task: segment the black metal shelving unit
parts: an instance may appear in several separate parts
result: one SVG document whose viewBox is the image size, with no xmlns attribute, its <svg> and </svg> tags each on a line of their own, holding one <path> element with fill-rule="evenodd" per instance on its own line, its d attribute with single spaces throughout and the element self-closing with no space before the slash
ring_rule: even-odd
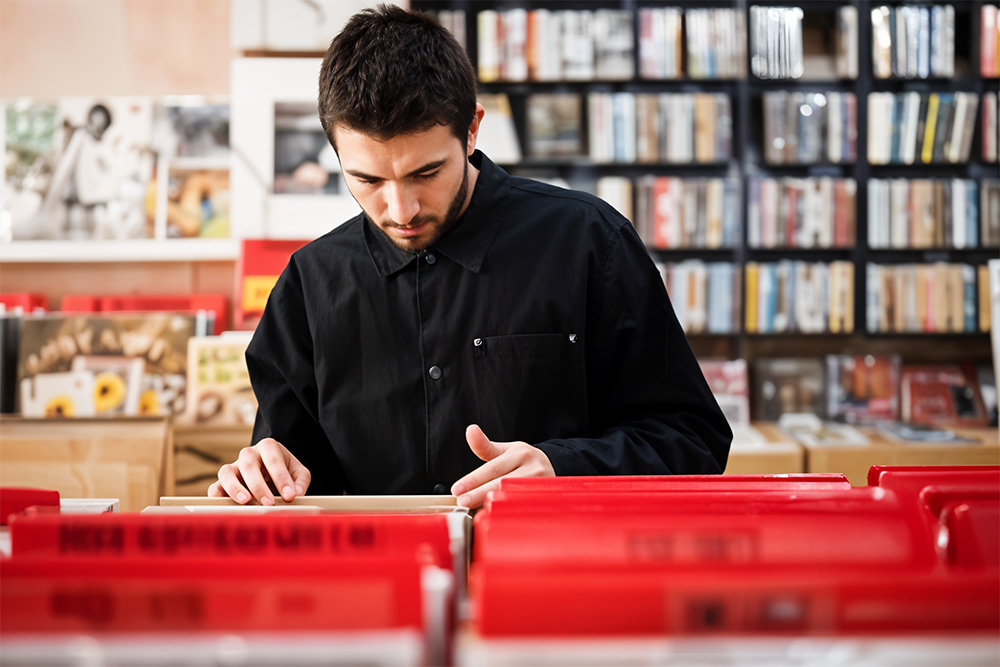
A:
<svg viewBox="0 0 1000 667">
<path fill-rule="evenodd" d="M 596 180 L 599 176 L 688 175 L 707 177 L 740 176 L 741 224 L 740 242 L 736 247 L 715 249 L 691 248 L 649 251 L 656 260 L 672 262 L 693 259 L 729 261 L 742 268 L 747 261 L 776 261 L 780 259 L 819 261 L 849 260 L 854 265 L 854 334 L 750 334 L 743 332 L 743 316 L 736 334 L 690 334 L 695 351 L 703 341 L 706 349 L 717 350 L 720 338 L 728 341 L 730 357 L 753 357 L 760 341 L 777 340 L 793 355 L 800 340 L 806 349 L 816 347 L 807 340 L 852 349 L 867 346 L 880 349 L 898 344 L 904 357 L 919 358 L 921 342 L 952 343 L 958 352 L 979 359 L 990 359 L 988 333 L 945 334 L 869 333 L 866 327 L 866 267 L 868 263 L 895 264 L 945 261 L 981 264 L 1000 255 L 1000 248 L 966 248 L 879 249 L 868 247 L 868 179 L 873 178 L 998 178 L 1000 170 L 996 164 L 985 164 L 980 160 L 981 128 L 977 121 L 970 161 L 964 164 L 870 165 L 867 160 L 869 92 L 976 92 L 979 96 L 978 120 L 983 92 L 999 90 L 1000 80 L 979 76 L 980 7 L 990 0 L 957 0 L 934 2 L 915 0 L 627 0 L 411 0 L 413 9 L 466 11 L 466 46 L 477 65 L 477 12 L 486 9 L 624 9 L 634 12 L 634 35 L 639 36 L 638 9 L 662 7 L 695 8 L 736 8 L 744 13 L 749 31 L 751 5 L 802 7 L 815 24 L 817 14 L 829 15 L 828 23 L 839 6 L 855 6 L 858 13 L 858 76 L 854 79 L 810 80 L 760 79 L 751 74 L 747 52 L 747 78 L 658 80 L 636 78 L 625 81 L 492 82 L 479 84 L 481 92 L 503 92 L 509 95 L 523 155 L 527 155 L 524 100 L 528 94 L 539 92 L 621 92 L 644 93 L 671 92 L 719 92 L 729 94 L 732 104 L 732 153 L 728 161 L 714 164 L 592 163 L 588 159 L 556 160 L 525 159 L 517 165 L 501 165 L 508 169 L 553 171 L 568 179 Z M 855 246 L 847 248 L 751 248 L 747 240 L 747 180 L 754 176 L 851 177 L 857 182 Z M 806 92 L 853 92 L 857 101 L 857 161 L 844 164 L 767 165 L 762 158 L 763 129 L 761 103 L 763 92 L 774 90 Z M 883 5 L 929 5 L 948 4 L 955 6 L 956 64 L 959 73 L 955 78 L 905 79 L 877 79 L 873 73 L 871 9 Z M 635 71 L 639 72 L 639 45 L 634 49 Z M 745 283 L 739 299 L 745 309 Z"/>
</svg>

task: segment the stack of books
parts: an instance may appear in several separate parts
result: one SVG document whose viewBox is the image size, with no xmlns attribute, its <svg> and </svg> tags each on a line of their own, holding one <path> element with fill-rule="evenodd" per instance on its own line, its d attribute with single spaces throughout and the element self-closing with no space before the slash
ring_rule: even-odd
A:
<svg viewBox="0 0 1000 667">
<path fill-rule="evenodd" d="M 751 178 L 748 184 L 748 246 L 755 248 L 794 247 L 846 248 L 855 245 L 856 229 L 856 180 L 848 178 L 819 177 L 815 178 Z"/>
<path fill-rule="evenodd" d="M 664 263 L 658 265 L 679 322 L 687 334 L 724 334 L 737 332 L 739 328 L 741 273 L 737 267 L 728 262 L 714 262 L 706 263 L 700 260 L 689 260 L 679 263 Z"/>
<path fill-rule="evenodd" d="M 872 9 L 872 60 L 876 78 L 885 79 L 892 77 L 907 78 L 953 77 L 955 73 L 955 11 L 953 5 L 917 6 L 904 5 L 892 7 L 883 5 Z"/>
<path fill-rule="evenodd" d="M 829 263 L 784 260 L 776 263 L 746 262 L 746 290 L 745 331 L 749 333 L 851 333 L 854 329 L 854 266 L 851 262 L 841 261 Z"/>
<path fill-rule="evenodd" d="M 659 249 L 682 248 L 713 248 L 734 247 L 740 244 L 740 185 L 737 180 L 720 178 L 698 179 L 646 176 L 637 181 L 637 209 L 636 226 L 646 245 Z"/>
<path fill-rule="evenodd" d="M 976 248 L 979 244 L 979 189 L 976 181 L 969 179 L 870 179 L 868 183 L 868 243 L 870 248 Z M 984 215 L 984 228 L 988 223 Z"/>
<path fill-rule="evenodd" d="M 869 93 L 868 104 L 868 159 L 871 164 L 966 163 L 969 159 L 975 127 L 978 94 L 970 92 L 920 94 L 916 92 L 898 93 Z"/>
<path fill-rule="evenodd" d="M 769 164 L 853 163 L 856 159 L 857 149 L 857 110 L 856 95 L 846 92 L 810 93 L 779 91 L 768 91 L 763 97 L 764 139 L 764 159 Z"/>
<path fill-rule="evenodd" d="M 988 299 L 988 283 L 985 279 L 985 266 L 975 267 L 965 264 L 939 262 L 932 264 L 879 265 L 870 263 L 867 267 L 866 294 L 867 328 L 869 332 L 957 333 L 989 330 L 988 317 L 981 317 L 990 310 L 982 302 Z M 981 274 L 977 285 L 977 273 Z"/>
</svg>

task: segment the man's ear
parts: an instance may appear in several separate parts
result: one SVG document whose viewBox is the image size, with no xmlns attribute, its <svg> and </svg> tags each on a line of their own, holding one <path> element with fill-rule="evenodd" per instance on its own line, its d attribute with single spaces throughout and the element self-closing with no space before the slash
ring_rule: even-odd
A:
<svg viewBox="0 0 1000 667">
<path fill-rule="evenodd" d="M 467 144 L 467 155 L 471 156 L 475 151 L 478 135 L 485 112 L 484 106 L 477 102 L 473 118 L 468 131 Z"/>
</svg>

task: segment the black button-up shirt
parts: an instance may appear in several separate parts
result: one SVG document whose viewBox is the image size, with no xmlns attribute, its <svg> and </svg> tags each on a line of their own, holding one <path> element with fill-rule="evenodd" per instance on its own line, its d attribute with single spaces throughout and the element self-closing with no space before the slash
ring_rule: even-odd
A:
<svg viewBox="0 0 1000 667">
<path fill-rule="evenodd" d="M 259 407 L 253 442 L 271 436 L 283 444 L 313 473 L 310 494 L 418 494 L 439 491 L 482 464 L 465 443 L 465 427 L 474 422 L 494 441 L 525 441 L 543 450 L 558 475 L 720 473 L 725 467 L 732 435 L 679 326 L 659 274 L 630 223 L 605 202 L 593 196 L 511 176 L 477 151 L 470 160 L 480 171 L 469 207 L 453 230 L 420 256 L 397 248 L 361 214 L 296 252 L 275 286 L 246 355 Z"/>
</svg>

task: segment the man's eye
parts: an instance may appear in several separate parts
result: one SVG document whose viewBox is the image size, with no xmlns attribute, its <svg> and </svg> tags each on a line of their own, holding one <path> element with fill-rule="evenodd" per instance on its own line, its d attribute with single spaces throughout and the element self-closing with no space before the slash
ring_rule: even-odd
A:
<svg viewBox="0 0 1000 667">
<path fill-rule="evenodd" d="M 376 185 L 380 182 L 376 180 L 364 179 L 359 179 L 361 178 L 357 179 L 359 183 L 366 185 L 372 186 Z"/>
<path fill-rule="evenodd" d="M 424 180 L 430 180 L 434 178 L 439 174 L 439 170 L 432 172 L 418 175 L 418 178 Z"/>
</svg>

